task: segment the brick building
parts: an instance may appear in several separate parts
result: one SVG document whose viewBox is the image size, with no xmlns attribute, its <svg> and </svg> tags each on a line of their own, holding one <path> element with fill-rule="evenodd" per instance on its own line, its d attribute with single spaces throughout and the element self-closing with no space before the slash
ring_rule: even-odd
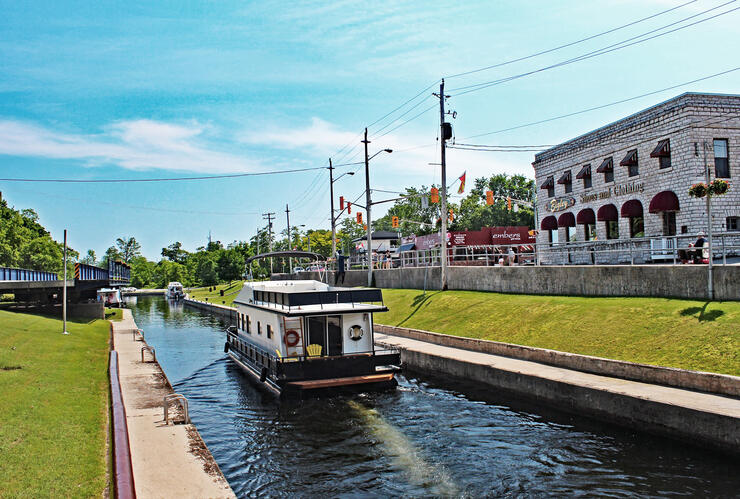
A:
<svg viewBox="0 0 740 499">
<path fill-rule="evenodd" d="M 686 93 L 563 143 L 536 155 L 533 164 L 537 184 L 538 244 L 562 247 L 562 243 L 607 242 L 616 247 L 621 241 L 669 248 L 677 240 L 671 236 L 693 236 L 707 229 L 706 200 L 689 197 L 688 190 L 692 184 L 705 180 L 704 164 L 710 165 L 711 179 L 722 178 L 731 182 L 727 194 L 712 198 L 712 230 L 716 233 L 740 231 L 740 191 L 733 181 L 740 173 L 740 95 Z"/>
</svg>

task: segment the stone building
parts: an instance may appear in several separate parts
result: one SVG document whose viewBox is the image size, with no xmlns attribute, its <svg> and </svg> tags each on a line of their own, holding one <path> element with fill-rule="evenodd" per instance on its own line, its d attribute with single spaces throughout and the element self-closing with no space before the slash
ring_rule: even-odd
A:
<svg viewBox="0 0 740 499">
<path fill-rule="evenodd" d="M 725 195 L 712 197 L 712 232 L 740 235 L 740 192 L 732 179 L 740 177 L 740 95 L 686 93 L 563 143 L 536 155 L 533 164 L 537 185 L 538 243 L 543 247 L 581 246 L 618 248 L 625 245 L 643 248 L 672 248 L 680 242 L 707 230 L 706 200 L 688 196 L 692 184 L 705 181 L 705 164 L 709 165 L 711 180 L 718 178 L 730 181 L 730 188 Z M 660 251 L 640 255 L 643 260 L 656 259 Z M 625 260 L 615 251 L 613 260 Z"/>
</svg>

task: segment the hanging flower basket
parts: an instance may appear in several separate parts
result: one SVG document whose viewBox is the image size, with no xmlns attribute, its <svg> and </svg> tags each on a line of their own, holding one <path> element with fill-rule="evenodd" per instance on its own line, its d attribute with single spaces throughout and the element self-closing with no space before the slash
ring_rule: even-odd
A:
<svg viewBox="0 0 740 499">
<path fill-rule="evenodd" d="M 729 187 L 729 183 L 725 180 L 719 179 L 715 179 L 710 183 L 708 187 L 708 191 L 709 195 L 724 195 L 728 191 Z"/>
<path fill-rule="evenodd" d="M 691 197 L 702 198 L 706 196 L 708 191 L 707 185 L 701 182 L 692 185 L 689 190 L 689 194 Z"/>
</svg>

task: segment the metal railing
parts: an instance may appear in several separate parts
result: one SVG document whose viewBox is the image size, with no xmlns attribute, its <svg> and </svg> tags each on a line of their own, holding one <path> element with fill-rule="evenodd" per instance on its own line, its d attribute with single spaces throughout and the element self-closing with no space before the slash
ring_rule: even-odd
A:
<svg viewBox="0 0 740 499">
<path fill-rule="evenodd" d="M 530 244 L 463 246 L 454 246 L 448 249 L 448 265 L 453 266 L 586 265 L 623 265 L 705 263 L 709 260 L 708 240 L 701 249 L 692 247 L 697 235 L 658 236 L 613 240 L 599 240 Z M 374 269 L 389 269 L 441 266 L 441 252 L 439 248 L 421 250 L 410 250 L 393 254 L 389 260 L 381 254 L 373 258 Z M 714 264 L 740 263 L 740 232 L 724 232 L 713 235 L 712 257 Z M 367 269 L 367 256 L 360 254 L 350 256 L 345 263 L 345 270 Z M 336 261 L 330 259 L 326 264 L 329 270 L 336 269 Z"/>
<path fill-rule="evenodd" d="M 25 269 L 4 267 L 0 267 L 0 281 L 59 281 L 57 273 L 52 272 L 40 271 Z"/>
<path fill-rule="evenodd" d="M 183 412 L 184 422 L 186 424 L 190 424 L 191 422 L 189 415 L 188 402 L 186 398 L 182 395 L 177 393 L 173 393 L 165 396 L 163 398 L 164 420 L 165 424 L 169 424 L 169 407 L 171 403 L 176 402 L 181 406 Z"/>
</svg>

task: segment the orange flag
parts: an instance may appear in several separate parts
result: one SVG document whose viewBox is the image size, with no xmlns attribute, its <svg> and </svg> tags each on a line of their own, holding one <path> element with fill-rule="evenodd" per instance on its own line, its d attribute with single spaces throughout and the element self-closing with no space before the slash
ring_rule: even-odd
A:
<svg viewBox="0 0 740 499">
<path fill-rule="evenodd" d="M 458 190 L 458 194 L 462 194 L 463 193 L 465 188 L 466 172 L 464 172 L 459 178 L 460 182 L 460 186 Z"/>
</svg>

